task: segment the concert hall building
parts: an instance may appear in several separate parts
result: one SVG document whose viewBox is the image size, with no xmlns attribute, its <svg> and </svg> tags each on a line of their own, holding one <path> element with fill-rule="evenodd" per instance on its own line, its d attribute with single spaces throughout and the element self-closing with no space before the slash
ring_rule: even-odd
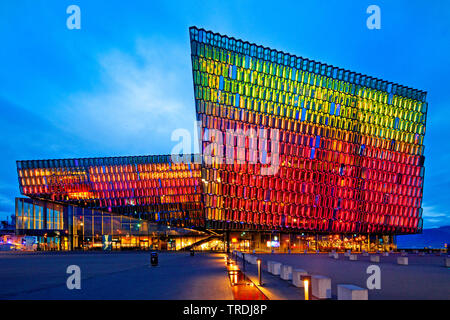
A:
<svg viewBox="0 0 450 320">
<path fill-rule="evenodd" d="M 125 234 L 139 238 L 135 243 L 153 244 L 149 229 L 168 228 L 153 232 L 154 237 L 165 239 L 166 248 L 182 249 L 184 237 L 191 237 L 205 248 L 213 241 L 215 248 L 225 248 L 228 244 L 234 248 L 253 250 L 329 250 L 334 249 L 377 250 L 395 247 L 395 235 L 418 233 L 422 230 L 422 198 L 424 178 L 424 140 L 427 106 L 425 92 L 197 28 L 190 27 L 190 38 L 196 114 L 200 127 L 200 155 L 177 155 L 17 161 L 20 192 L 29 198 L 16 198 L 17 233 L 22 234 L 52 234 L 62 248 L 77 249 L 95 236 L 113 235 L 122 243 Z M 168 247 L 171 237 L 167 231 L 170 227 L 179 239 L 176 245 Z M 123 225 L 112 223 L 115 219 L 129 220 Z M 146 224 L 147 232 L 138 230 Z M 89 236 L 82 232 L 87 226 Z"/>
</svg>

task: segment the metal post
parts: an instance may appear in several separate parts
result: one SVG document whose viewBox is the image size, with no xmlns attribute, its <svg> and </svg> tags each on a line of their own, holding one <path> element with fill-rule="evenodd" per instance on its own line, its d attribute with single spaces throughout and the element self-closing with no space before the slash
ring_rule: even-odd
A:
<svg viewBox="0 0 450 320">
<path fill-rule="evenodd" d="M 258 273 L 259 284 L 261 287 L 262 283 L 262 276 L 261 263 L 261 259 L 257 259 Z"/>
<path fill-rule="evenodd" d="M 230 252 L 230 232 L 228 229 L 226 232 L 226 251 L 228 255 Z"/>
</svg>

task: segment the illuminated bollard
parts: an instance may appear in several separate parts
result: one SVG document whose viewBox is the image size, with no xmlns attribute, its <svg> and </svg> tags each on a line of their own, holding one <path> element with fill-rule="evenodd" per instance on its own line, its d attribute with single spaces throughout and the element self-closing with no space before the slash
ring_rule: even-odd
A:
<svg viewBox="0 0 450 320">
<path fill-rule="evenodd" d="M 338 300 L 368 300 L 368 290 L 354 285 L 348 284 L 338 284 L 337 287 L 337 291 Z"/>
<path fill-rule="evenodd" d="M 331 297 L 331 279 L 327 277 L 320 275 L 314 275 L 311 277 L 311 281 L 312 295 L 320 299 L 330 299 Z"/>
<path fill-rule="evenodd" d="M 408 257 L 398 257 L 397 260 L 397 264 L 402 265 L 408 265 Z"/>
<path fill-rule="evenodd" d="M 293 269 L 292 272 L 292 284 L 297 287 L 303 287 L 304 285 L 302 278 L 302 276 L 304 276 L 308 275 L 306 270 L 300 269 Z"/>
<path fill-rule="evenodd" d="M 339 254 L 338 253 L 334 253 L 333 256 L 334 259 L 339 259 Z"/>
<path fill-rule="evenodd" d="M 379 263 L 380 262 L 380 258 L 379 255 L 371 255 L 370 257 L 370 261 L 373 262 L 377 262 Z"/>
<path fill-rule="evenodd" d="M 257 259 L 258 275 L 259 284 L 261 287 L 262 283 L 262 263 L 261 259 Z"/>
<path fill-rule="evenodd" d="M 349 256 L 349 260 L 352 261 L 356 261 L 357 259 L 357 255 L 355 254 L 350 254 Z"/>
<path fill-rule="evenodd" d="M 302 275 L 301 278 L 302 283 L 303 281 L 304 293 L 305 300 L 310 300 L 311 290 L 312 292 L 311 287 L 312 286 L 311 283 L 312 283 L 311 276 L 309 275 Z"/>
</svg>

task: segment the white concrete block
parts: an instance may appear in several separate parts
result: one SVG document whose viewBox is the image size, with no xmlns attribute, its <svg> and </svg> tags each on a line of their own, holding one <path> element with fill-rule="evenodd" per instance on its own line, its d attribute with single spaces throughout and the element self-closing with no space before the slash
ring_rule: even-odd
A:
<svg viewBox="0 0 450 320">
<path fill-rule="evenodd" d="M 269 273 L 272 273 L 273 271 L 273 265 L 274 261 L 268 261 L 267 264 L 267 268 Z"/>
<path fill-rule="evenodd" d="M 373 262 L 380 262 L 380 256 L 378 255 L 371 255 L 370 257 L 370 261 Z"/>
<path fill-rule="evenodd" d="M 445 261 L 445 265 L 448 269 L 450 266 L 450 258 L 448 257 L 446 257 L 444 263 Z"/>
<path fill-rule="evenodd" d="M 335 259 L 339 259 L 339 254 L 338 253 L 334 253 L 333 258 Z"/>
<path fill-rule="evenodd" d="M 274 262 L 272 266 L 272 274 L 275 275 L 280 275 L 281 270 L 281 266 L 282 264 L 278 262 Z"/>
<path fill-rule="evenodd" d="M 281 268 L 280 274 L 280 278 L 284 280 L 292 280 L 292 266 L 288 265 L 282 265 Z"/>
<path fill-rule="evenodd" d="M 397 260 L 397 264 L 402 265 L 408 265 L 408 257 L 398 257 Z"/>
<path fill-rule="evenodd" d="M 312 295 L 317 298 L 322 299 L 330 299 L 331 297 L 331 279 L 327 277 L 320 275 L 314 275 L 311 277 Z"/>
<path fill-rule="evenodd" d="M 349 260 L 354 261 L 358 260 L 357 259 L 357 255 L 355 254 L 350 254 L 349 256 Z"/>
<path fill-rule="evenodd" d="M 301 280 L 301 276 L 307 275 L 307 271 L 306 271 L 302 269 L 293 269 L 292 272 L 292 284 L 297 287 L 304 287 L 303 281 Z"/>
<path fill-rule="evenodd" d="M 338 300 L 368 300 L 368 290 L 354 285 L 348 284 L 338 284 L 337 286 L 337 290 Z"/>
</svg>

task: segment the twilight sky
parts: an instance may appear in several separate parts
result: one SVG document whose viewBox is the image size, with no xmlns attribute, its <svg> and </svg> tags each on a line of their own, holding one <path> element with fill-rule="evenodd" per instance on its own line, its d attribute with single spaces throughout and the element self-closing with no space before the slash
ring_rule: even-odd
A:
<svg viewBox="0 0 450 320">
<path fill-rule="evenodd" d="M 323 1 L 188 1 L 64 1 L 5 1 L 0 2 L 1 69 L 0 74 L 0 220 L 14 212 L 14 197 L 19 196 L 15 160 L 170 153 L 176 142 L 171 141 L 171 132 L 178 128 L 193 129 L 194 105 L 188 27 L 192 25 L 390 81 L 427 91 L 429 105 L 425 143 L 426 169 L 423 206 L 424 228 L 450 225 L 450 151 L 450 86 L 449 80 L 450 70 L 450 1 Z M 66 26 L 67 6 L 77 4 L 81 10 L 81 30 L 69 30 Z M 369 30 L 366 26 L 367 6 L 377 4 L 381 10 L 381 30 Z"/>
</svg>

